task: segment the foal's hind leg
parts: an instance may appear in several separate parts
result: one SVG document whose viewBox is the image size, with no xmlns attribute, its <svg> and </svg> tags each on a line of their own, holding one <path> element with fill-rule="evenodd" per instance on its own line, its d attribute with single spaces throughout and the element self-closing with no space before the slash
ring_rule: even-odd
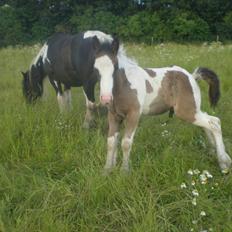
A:
<svg viewBox="0 0 232 232">
<path fill-rule="evenodd" d="M 107 141 L 107 156 L 105 166 L 104 165 L 105 174 L 109 173 L 114 166 L 116 166 L 117 156 L 117 146 L 118 140 L 119 128 L 121 121 L 121 119 L 114 114 L 109 111 L 108 112 L 108 117 L 109 129 Z"/>
<path fill-rule="evenodd" d="M 134 136 L 139 121 L 140 115 L 139 111 L 131 111 L 127 116 L 125 122 L 125 133 L 121 143 L 123 154 L 123 160 L 121 168 L 121 171 L 129 171 L 129 157 Z"/>
<path fill-rule="evenodd" d="M 216 142 L 214 138 L 214 136 L 210 130 L 205 128 L 203 128 L 207 136 L 209 142 L 212 148 L 216 148 Z"/>
<path fill-rule="evenodd" d="M 226 153 L 222 137 L 221 127 L 220 123 L 220 119 L 216 117 L 208 115 L 208 114 L 200 112 L 199 112 L 195 115 L 195 119 L 196 119 L 193 123 L 196 125 L 200 126 L 209 130 L 213 135 L 215 141 L 217 153 L 217 156 L 219 164 L 222 170 L 228 170 L 231 165 L 232 162 L 231 159 L 227 153 Z"/>
</svg>

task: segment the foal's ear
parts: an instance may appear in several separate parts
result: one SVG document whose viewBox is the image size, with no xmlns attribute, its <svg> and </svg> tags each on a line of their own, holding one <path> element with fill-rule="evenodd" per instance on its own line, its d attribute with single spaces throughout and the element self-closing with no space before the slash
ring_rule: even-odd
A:
<svg viewBox="0 0 232 232">
<path fill-rule="evenodd" d="M 100 42 L 97 37 L 98 36 L 94 36 L 92 39 L 93 45 L 94 50 L 96 51 L 100 49 Z"/>
<path fill-rule="evenodd" d="M 114 36 L 113 41 L 111 45 L 111 48 L 114 54 L 117 54 L 119 47 L 119 40 L 116 36 L 115 38 Z"/>
</svg>

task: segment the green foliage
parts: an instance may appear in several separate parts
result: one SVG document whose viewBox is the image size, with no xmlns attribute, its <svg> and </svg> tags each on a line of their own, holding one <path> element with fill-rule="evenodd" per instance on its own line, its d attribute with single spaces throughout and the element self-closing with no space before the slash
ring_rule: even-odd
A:
<svg viewBox="0 0 232 232">
<path fill-rule="evenodd" d="M 70 20 L 73 30 L 77 32 L 79 31 L 94 30 L 99 30 L 104 31 L 110 33 L 116 33 L 120 25 L 121 19 L 110 12 L 106 11 L 95 11 L 93 7 L 89 7 L 84 9 L 76 7 L 76 12 L 78 12 L 78 14 L 72 16 Z"/>
<path fill-rule="evenodd" d="M 156 13 L 152 13 L 144 11 L 143 11 L 128 17 L 127 23 L 123 29 L 122 35 L 127 39 L 131 41 L 136 40 L 142 42 L 142 41 L 147 42 L 151 42 L 152 38 L 157 41 L 163 40 L 165 36 L 163 32 L 163 28 L 164 26 L 158 14 Z"/>
<path fill-rule="evenodd" d="M 4 46 L 5 45 L 12 44 L 14 45 L 21 41 L 23 35 L 22 32 L 22 27 L 21 23 L 18 18 L 15 9 L 7 5 L 3 5 L 5 6 L 0 7 L 0 44 Z"/>
<path fill-rule="evenodd" d="M 157 1 L 149 0 L 136 1 L 132 0 L 107 1 L 105 0 L 87 1 L 79 0 L 75 1 L 71 0 L 61 0 L 57 1 L 49 0 L 30 1 L 22 0 L 6 0 L 1 3 L 0 18 L 1 33 L 0 46 L 11 44 L 32 42 L 45 40 L 48 36 L 57 31 L 76 32 L 88 30 L 101 30 L 108 33 L 116 34 L 122 39 L 126 41 L 131 41 L 144 42 L 149 44 L 166 41 L 210 41 L 219 36 L 222 40 L 231 38 L 232 34 L 231 29 L 231 20 L 232 2 L 228 0 L 208 0 L 210 1 L 198 0 L 193 1 L 185 0 L 161 0 Z"/>
<path fill-rule="evenodd" d="M 177 12 L 174 19 L 172 20 L 171 24 L 171 28 L 170 28 L 173 34 L 171 39 L 178 41 L 199 41 L 206 40 L 211 37 L 209 37 L 210 33 L 208 24 L 202 19 L 188 12 Z"/>
</svg>

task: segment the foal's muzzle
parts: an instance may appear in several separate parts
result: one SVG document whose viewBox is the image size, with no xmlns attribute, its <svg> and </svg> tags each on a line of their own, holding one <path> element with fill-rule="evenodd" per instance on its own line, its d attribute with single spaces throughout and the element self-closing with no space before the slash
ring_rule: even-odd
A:
<svg viewBox="0 0 232 232">
<path fill-rule="evenodd" d="M 112 99 L 112 95 L 108 94 L 110 95 L 101 95 L 100 100 L 100 101 L 102 105 L 105 105 L 110 103 Z"/>
</svg>

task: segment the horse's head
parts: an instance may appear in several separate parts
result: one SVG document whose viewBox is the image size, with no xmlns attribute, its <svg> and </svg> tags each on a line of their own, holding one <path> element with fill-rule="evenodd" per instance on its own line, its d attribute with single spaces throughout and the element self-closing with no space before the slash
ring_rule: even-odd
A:
<svg viewBox="0 0 232 232">
<path fill-rule="evenodd" d="M 38 97 L 42 96 L 43 90 L 42 82 L 37 79 L 39 78 L 36 78 L 37 73 L 33 68 L 29 71 L 28 69 L 26 72 L 21 72 L 23 76 L 22 86 L 23 94 L 26 99 L 28 103 L 31 103 L 35 101 Z M 33 75 L 34 74 L 32 79 L 31 77 L 32 73 Z"/>
<path fill-rule="evenodd" d="M 32 94 L 32 90 L 30 82 L 29 74 L 29 70 L 25 71 L 27 72 L 21 72 L 22 76 L 23 76 L 22 85 L 23 94 L 27 101 L 27 102 L 31 103 L 33 101 Z"/>
<path fill-rule="evenodd" d="M 118 61 L 117 57 L 119 46 L 119 40 L 116 38 L 114 38 L 111 43 L 101 45 L 96 56 L 94 67 L 97 69 L 100 75 L 100 100 L 103 105 L 109 104 L 113 98 L 112 89 L 113 91 L 113 81 L 115 69 L 117 69 L 118 65 Z"/>
</svg>

